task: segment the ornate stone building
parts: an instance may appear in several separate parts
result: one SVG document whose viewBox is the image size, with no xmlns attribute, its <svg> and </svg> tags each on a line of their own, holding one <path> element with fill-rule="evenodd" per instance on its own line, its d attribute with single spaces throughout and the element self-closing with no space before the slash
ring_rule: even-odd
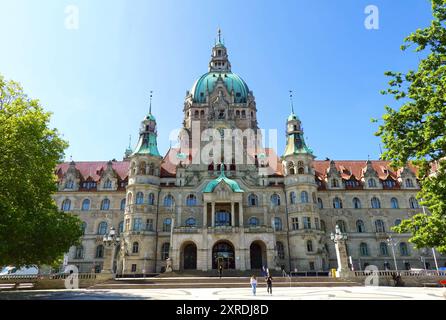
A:
<svg viewBox="0 0 446 320">
<path fill-rule="evenodd" d="M 415 250 L 408 241 L 409 235 L 392 233 L 391 227 L 421 210 L 415 197 L 419 189 L 414 168 L 410 166 L 394 171 L 386 161 L 317 161 L 305 142 L 300 121 L 293 109 L 286 121 L 286 149 L 280 159 L 272 149 L 262 147 L 258 130 L 256 102 L 253 93 L 239 76 L 232 72 L 226 48 L 219 35 L 212 52 L 209 70 L 195 82 L 184 103 L 184 118 L 179 148 L 171 148 L 163 158 L 157 148 L 156 120 L 151 111 L 141 122 L 139 142 L 134 150 L 126 150 L 124 161 L 63 163 L 56 168 L 59 190 L 54 198 L 60 208 L 79 216 L 83 222 L 84 235 L 81 246 L 70 248 L 68 263 L 77 265 L 81 272 L 109 270 L 114 260 L 113 269 L 119 273 L 146 273 L 164 271 L 169 256 L 174 270 L 194 269 L 211 270 L 222 264 L 225 268 L 242 270 L 259 269 L 263 266 L 303 271 L 336 269 L 336 254 L 330 235 L 337 225 L 348 235 L 347 249 L 355 270 L 362 269 L 370 263 L 381 269 L 395 269 L 393 253 L 399 269 L 434 267 L 432 250 Z M 203 133 L 210 129 L 218 129 L 218 138 L 226 139 L 228 132 L 242 132 L 241 141 L 229 135 L 233 147 L 220 153 L 217 147 L 208 152 L 209 140 L 203 139 Z M 112 226 L 121 237 L 117 247 L 104 248 L 103 237 L 110 232 Z M 445 256 L 438 256 L 439 265 L 444 266 Z M 203 152 L 211 159 L 203 162 Z"/>
</svg>

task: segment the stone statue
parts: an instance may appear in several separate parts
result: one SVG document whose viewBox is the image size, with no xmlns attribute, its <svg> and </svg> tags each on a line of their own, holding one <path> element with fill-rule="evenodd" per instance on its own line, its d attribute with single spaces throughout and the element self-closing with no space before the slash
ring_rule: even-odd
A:
<svg viewBox="0 0 446 320">
<path fill-rule="evenodd" d="M 172 266 L 172 260 L 170 257 L 166 259 L 166 272 L 171 272 L 173 271 Z"/>
</svg>

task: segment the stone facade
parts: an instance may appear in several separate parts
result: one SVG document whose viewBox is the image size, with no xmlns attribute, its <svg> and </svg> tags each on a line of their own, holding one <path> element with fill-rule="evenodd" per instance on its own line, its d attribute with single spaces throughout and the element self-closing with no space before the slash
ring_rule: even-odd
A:
<svg viewBox="0 0 446 320">
<path fill-rule="evenodd" d="M 164 157 L 160 156 L 156 143 L 156 121 L 151 112 L 141 122 L 140 137 L 135 150 L 127 150 L 123 161 L 65 163 L 58 166 L 59 190 L 54 197 L 59 207 L 80 217 L 86 225 L 81 247 L 73 247 L 68 254 L 69 263 L 79 266 L 81 272 L 106 270 L 114 260 L 114 271 L 120 273 L 147 273 L 164 271 L 167 257 L 171 258 L 173 270 L 195 269 L 206 271 L 219 267 L 243 270 L 258 269 L 262 267 L 301 271 L 328 270 L 337 266 L 335 247 L 330 237 L 337 224 L 346 235 L 347 252 L 355 270 L 363 269 L 367 264 L 376 265 L 380 269 L 394 269 L 393 251 L 387 240 L 391 235 L 398 269 L 423 268 L 423 260 L 433 269 L 434 263 L 431 250 L 415 250 L 408 241 L 409 235 L 392 233 L 391 227 L 421 210 L 415 198 L 419 188 L 415 175 L 416 169 L 410 165 L 394 172 L 385 161 L 318 161 L 305 143 L 300 121 L 293 109 L 286 122 L 287 147 L 280 159 L 273 150 L 260 146 L 255 97 L 244 81 L 231 71 L 227 50 L 220 38 L 213 48 L 208 72 L 197 80 L 185 97 L 183 129 L 180 135 L 180 147 L 170 149 Z M 251 145 L 242 137 L 229 152 L 218 155 L 218 150 L 208 151 L 209 140 L 199 139 L 207 129 L 218 129 L 218 137 L 226 137 L 226 130 L 237 130 L 257 141 Z M 121 237 L 117 247 L 104 247 L 103 238 L 112 226 Z M 211 161 L 203 162 L 199 152 L 209 154 Z M 446 257 L 437 255 L 439 265 L 444 266 Z M 243 161 L 234 161 L 238 156 L 243 156 Z"/>
</svg>

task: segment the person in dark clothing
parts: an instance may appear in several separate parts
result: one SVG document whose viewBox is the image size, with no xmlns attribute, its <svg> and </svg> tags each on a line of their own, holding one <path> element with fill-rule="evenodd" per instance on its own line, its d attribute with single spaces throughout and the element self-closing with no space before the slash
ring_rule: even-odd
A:
<svg viewBox="0 0 446 320">
<path fill-rule="evenodd" d="M 267 286 L 267 293 L 273 294 L 272 293 L 272 280 L 273 280 L 271 276 L 272 275 L 268 275 L 267 280 L 266 278 Z"/>
<path fill-rule="evenodd" d="M 222 277 L 223 268 L 221 264 L 219 267 L 219 274 L 220 280 Z"/>
</svg>

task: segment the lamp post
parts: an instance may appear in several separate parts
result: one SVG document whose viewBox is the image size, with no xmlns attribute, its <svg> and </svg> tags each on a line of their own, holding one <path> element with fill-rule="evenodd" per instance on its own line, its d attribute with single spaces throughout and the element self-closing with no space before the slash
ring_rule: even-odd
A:
<svg viewBox="0 0 446 320">
<path fill-rule="evenodd" d="M 343 277 L 348 275 L 350 271 L 348 267 L 348 259 L 346 246 L 347 234 L 341 232 L 340 227 L 336 224 L 335 233 L 331 233 L 330 239 L 335 243 L 338 267 L 337 271 L 338 277 Z"/>
<path fill-rule="evenodd" d="M 110 267 L 109 269 L 103 268 L 102 272 L 109 273 L 114 273 L 114 261 L 116 248 L 119 244 L 121 240 L 118 234 L 117 236 L 114 227 L 111 227 L 109 233 L 104 235 L 103 238 L 103 243 L 105 248 L 110 248 L 111 250 L 111 258 Z"/>
<path fill-rule="evenodd" d="M 394 248 L 397 244 L 399 242 L 395 242 L 393 238 L 390 235 L 387 239 L 388 244 L 391 246 L 394 262 L 396 272 L 397 270 L 398 272 L 398 268 L 396 260 L 395 252 Z"/>
</svg>

